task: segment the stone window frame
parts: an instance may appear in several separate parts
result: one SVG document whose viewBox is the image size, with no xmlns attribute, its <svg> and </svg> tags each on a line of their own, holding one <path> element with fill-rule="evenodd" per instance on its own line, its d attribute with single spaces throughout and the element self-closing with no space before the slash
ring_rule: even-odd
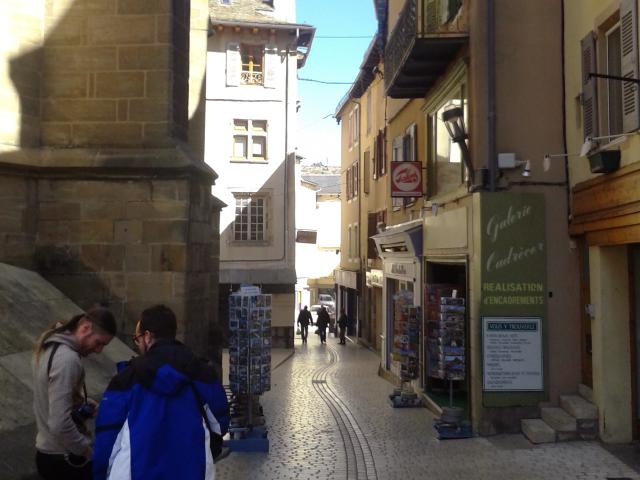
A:
<svg viewBox="0 0 640 480">
<path fill-rule="evenodd" d="M 231 162 L 238 163 L 268 163 L 268 121 L 263 119 L 239 119 L 235 118 L 232 123 L 233 132 L 232 137 L 232 151 Z M 238 141 L 244 142 L 244 155 L 237 155 L 236 148 Z M 254 144 L 261 144 L 263 156 L 254 155 Z"/>
<path fill-rule="evenodd" d="M 269 244 L 270 232 L 270 221 L 269 223 L 271 203 L 269 194 L 264 192 L 234 192 L 233 194 L 235 201 L 234 221 L 232 231 L 232 240 L 234 244 L 246 246 L 263 246 Z M 252 238 L 252 229 L 255 234 L 254 238 Z"/>
</svg>

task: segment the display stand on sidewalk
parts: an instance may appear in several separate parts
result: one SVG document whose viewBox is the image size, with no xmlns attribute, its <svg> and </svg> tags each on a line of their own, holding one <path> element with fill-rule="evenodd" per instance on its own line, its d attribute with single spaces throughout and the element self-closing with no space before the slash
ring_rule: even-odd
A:
<svg viewBox="0 0 640 480">
<path fill-rule="evenodd" d="M 231 438 L 225 441 L 225 445 L 235 451 L 269 451 L 269 440 L 259 396 L 270 389 L 271 367 L 271 295 L 263 295 L 258 287 L 243 285 L 240 290 L 229 297 L 229 326 L 231 334 L 229 342 L 229 383 L 228 393 L 230 402 L 231 420 L 229 431 Z"/>
<path fill-rule="evenodd" d="M 420 309 L 412 304 L 412 295 L 408 292 L 399 292 L 394 298 L 394 350 L 392 356 L 393 360 L 400 362 L 400 369 L 401 385 L 399 389 L 395 389 L 389 397 L 391 405 L 395 408 L 417 407 L 421 406 L 421 402 L 409 383 L 418 376 L 418 347 L 419 329 Z"/>
</svg>

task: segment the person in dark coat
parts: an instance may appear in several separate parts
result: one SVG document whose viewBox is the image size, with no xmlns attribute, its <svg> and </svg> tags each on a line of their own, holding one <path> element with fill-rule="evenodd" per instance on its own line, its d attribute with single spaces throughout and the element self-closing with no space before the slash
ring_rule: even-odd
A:
<svg viewBox="0 0 640 480">
<path fill-rule="evenodd" d="M 326 343 L 326 330 L 330 322 L 330 317 L 328 312 L 323 305 L 318 313 L 316 325 L 318 328 L 321 341 L 321 345 Z"/>
<path fill-rule="evenodd" d="M 339 343 L 345 345 L 346 343 L 346 330 L 348 322 L 348 318 L 344 309 L 343 307 L 341 310 L 340 316 L 338 320 L 338 325 L 340 330 L 339 332 L 339 336 L 340 340 Z"/>
<path fill-rule="evenodd" d="M 305 305 L 303 309 L 300 312 L 297 319 L 297 323 L 300 327 L 303 344 L 307 344 L 308 328 L 309 324 L 313 325 L 311 313 L 308 311 L 308 307 Z"/>
</svg>

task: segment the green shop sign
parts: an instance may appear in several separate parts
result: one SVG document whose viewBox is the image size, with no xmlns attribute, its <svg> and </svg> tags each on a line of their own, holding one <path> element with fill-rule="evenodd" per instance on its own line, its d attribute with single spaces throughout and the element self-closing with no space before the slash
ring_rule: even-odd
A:
<svg viewBox="0 0 640 480">
<path fill-rule="evenodd" d="M 542 194 L 524 193 L 482 193 L 481 198 L 481 275 L 480 315 L 485 319 L 500 317 L 517 319 L 521 317 L 540 319 L 543 335 L 546 330 L 546 277 L 545 202 Z M 517 342 L 524 342 L 517 335 L 505 332 L 503 340 L 505 351 L 512 351 L 514 356 L 501 363 L 489 360 L 490 355 L 495 356 L 496 340 L 489 334 L 491 329 L 499 328 L 504 330 L 509 323 L 482 322 L 487 329 L 483 336 L 483 364 L 484 378 L 497 378 L 501 375 L 512 380 L 514 386 L 522 384 L 519 373 L 500 371 L 507 365 L 516 365 L 534 361 L 533 356 L 543 359 L 544 340 L 535 348 L 517 349 Z M 544 390 L 535 392 L 509 391 L 509 382 L 505 382 L 505 391 L 491 391 L 484 385 L 484 406 L 535 405 L 544 398 Z M 520 332 L 531 323 L 517 323 Z M 491 347 L 485 344 L 484 337 L 493 339 Z M 506 342 L 513 337 L 514 346 L 507 348 Z"/>
</svg>

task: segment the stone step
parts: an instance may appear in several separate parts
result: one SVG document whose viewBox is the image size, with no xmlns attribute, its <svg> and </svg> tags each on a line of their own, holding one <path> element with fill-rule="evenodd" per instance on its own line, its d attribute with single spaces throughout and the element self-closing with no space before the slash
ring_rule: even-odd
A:
<svg viewBox="0 0 640 480">
<path fill-rule="evenodd" d="M 592 403 L 587 401 L 582 396 L 574 395 L 560 395 L 560 404 L 563 409 L 578 420 L 586 419 L 590 420 L 594 420 L 598 418 L 598 412 L 596 406 Z"/>
<path fill-rule="evenodd" d="M 581 397 L 585 399 L 587 401 L 591 403 L 595 403 L 594 402 L 593 390 L 589 387 L 583 384 L 579 384 L 578 390 Z"/>
<path fill-rule="evenodd" d="M 541 409 L 541 417 L 548 425 L 556 431 L 557 435 L 557 441 L 562 441 L 573 440 L 578 438 L 576 419 L 561 408 L 555 407 L 547 407 Z"/>
<path fill-rule="evenodd" d="M 556 431 L 541 419 L 523 419 L 521 422 L 521 428 L 523 433 L 528 440 L 535 444 L 548 443 L 556 442 Z"/>
</svg>

